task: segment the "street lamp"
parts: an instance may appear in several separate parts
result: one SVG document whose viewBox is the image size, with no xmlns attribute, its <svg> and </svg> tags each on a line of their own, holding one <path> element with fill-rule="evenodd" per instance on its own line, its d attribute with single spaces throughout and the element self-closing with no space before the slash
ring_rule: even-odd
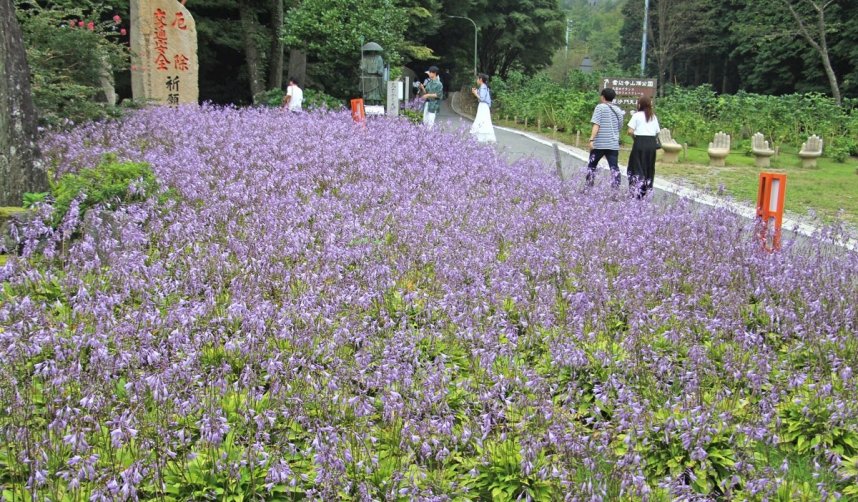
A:
<svg viewBox="0 0 858 502">
<path fill-rule="evenodd" d="M 477 36 L 478 28 L 475 21 L 468 17 L 462 16 L 444 15 L 447 17 L 452 18 L 456 18 L 465 19 L 471 22 L 474 26 L 474 75 L 477 76 Z"/>
<path fill-rule="evenodd" d="M 641 59 L 641 77 L 645 76 L 646 59 L 647 41 L 648 19 L 649 0 L 645 0 L 644 9 L 643 34 L 642 38 Z"/>
</svg>

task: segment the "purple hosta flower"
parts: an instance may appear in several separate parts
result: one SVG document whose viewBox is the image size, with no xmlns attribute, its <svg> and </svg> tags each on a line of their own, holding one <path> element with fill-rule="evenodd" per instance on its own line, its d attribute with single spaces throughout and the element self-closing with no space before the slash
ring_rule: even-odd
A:
<svg viewBox="0 0 858 502">
<path fill-rule="evenodd" d="M 116 448 L 119 448 L 137 436 L 137 430 L 132 427 L 130 412 L 125 411 L 121 416 L 116 418 L 117 419 L 107 421 L 106 424 L 110 429 L 111 445 Z"/>
<path fill-rule="evenodd" d="M 81 453 L 89 450 L 90 446 L 86 440 L 85 433 L 82 431 L 73 431 L 63 436 L 63 442 L 69 446 L 70 446 L 73 452 Z"/>
<path fill-rule="evenodd" d="M 616 459 L 613 447 L 616 436 L 681 441 L 696 458 L 728 430 L 749 440 L 731 447 L 746 454 L 753 440 L 771 443 L 778 429 L 779 408 L 811 381 L 830 397 L 831 425 L 853 423 L 858 415 L 845 392 L 855 373 L 840 350 L 856 328 L 855 255 L 825 245 L 837 232 L 785 246 L 779 254 L 759 253 L 749 224 L 721 210 L 700 209 L 684 201 L 629 204 L 596 187 L 587 196 L 556 180 L 549 168 L 533 160 L 513 164 L 460 135 L 403 126 L 402 121 L 372 120 L 363 133 L 346 114 L 316 113 L 297 117 L 277 111 L 206 107 L 140 111 L 106 128 L 95 123 L 46 139 L 42 150 L 60 174 L 96 164 L 104 152 L 151 164 L 159 181 L 180 196 L 160 207 L 154 199 L 106 213 L 88 211 L 83 227 L 94 230 L 69 243 L 61 268 L 40 271 L 28 260 L 57 252 L 44 243 L 61 242 L 63 230 L 50 230 L 48 214 L 14 231 L 27 252 L 1 269 L 0 280 L 22 290 L 57 279 L 69 312 L 57 317 L 48 295 L 30 294 L 0 304 L 0 396 L 17 404 L 28 383 L 11 379 L 36 359 L 33 373 L 49 396 L 72 396 L 47 409 L 48 430 L 62 438 L 91 423 L 108 429 L 113 447 L 129 443 L 135 431 L 157 430 L 167 444 L 156 452 L 161 461 L 168 450 L 185 451 L 196 439 L 181 420 L 153 423 L 154 416 L 199 417 L 202 441 L 222 441 L 228 432 L 255 452 L 244 461 L 268 459 L 274 477 L 275 437 L 284 451 L 314 459 L 321 473 L 309 497 L 332 498 L 349 482 L 357 492 L 364 482 L 344 474 L 342 437 L 362 437 L 390 424 L 402 424 L 401 445 L 413 455 L 426 444 L 433 459 L 472 454 L 474 445 L 506 436 L 538 449 L 545 440 L 579 472 L 552 465 L 546 472 L 582 500 L 608 497 L 608 477 L 598 472 L 597 458 L 617 464 L 613 476 L 631 496 L 645 497 L 650 488 L 633 453 Z M 244 396 L 234 424 L 228 424 L 216 401 L 230 393 Z M 282 439 L 285 420 L 317 441 Z M 772 491 L 765 481 L 749 467 L 741 474 L 763 494 Z M 119 476 L 120 498 L 133 498 L 137 484 Z M 667 423 L 652 423 L 655 410 L 678 409 Z M 154 473 L 154 460 L 141 457 L 136 473 Z M 142 431 L 134 441 L 145 451 L 157 450 Z M 336 431 L 344 408 L 349 409 L 349 431 Z M 526 410 L 525 429 L 509 422 L 514 413 Z M 414 485 L 408 496 L 434 496 Z M 99 484 L 115 473 L 99 473 Z"/>
<path fill-rule="evenodd" d="M 214 414 L 206 413 L 200 418 L 199 423 L 200 432 L 202 439 L 216 446 L 220 445 L 226 435 L 230 431 L 230 427 L 226 418 L 223 414 L 221 410 L 216 410 Z"/>
</svg>

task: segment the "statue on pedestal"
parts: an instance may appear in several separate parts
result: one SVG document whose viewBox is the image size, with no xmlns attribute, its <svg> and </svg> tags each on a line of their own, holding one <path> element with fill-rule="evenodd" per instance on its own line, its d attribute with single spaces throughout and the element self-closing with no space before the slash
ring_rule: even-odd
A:
<svg viewBox="0 0 858 502">
<path fill-rule="evenodd" d="M 385 66 L 384 61 L 381 55 L 383 51 L 382 47 L 374 42 L 369 42 L 361 48 L 362 55 L 360 64 L 361 76 L 361 92 L 366 104 L 381 104 L 384 97 L 384 87 L 383 83 Z"/>
</svg>

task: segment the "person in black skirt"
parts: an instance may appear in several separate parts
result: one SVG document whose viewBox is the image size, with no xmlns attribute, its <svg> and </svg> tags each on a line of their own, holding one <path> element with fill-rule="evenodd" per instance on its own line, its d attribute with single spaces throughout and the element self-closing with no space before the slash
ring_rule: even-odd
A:
<svg viewBox="0 0 858 502">
<path fill-rule="evenodd" d="M 642 95 L 638 100 L 637 111 L 632 116 L 628 124 L 628 133 L 634 137 L 634 141 L 628 164 L 629 189 L 631 194 L 640 199 L 644 197 L 653 187 L 657 146 L 656 138 L 660 130 L 658 119 L 654 113 L 651 98 Z"/>
</svg>

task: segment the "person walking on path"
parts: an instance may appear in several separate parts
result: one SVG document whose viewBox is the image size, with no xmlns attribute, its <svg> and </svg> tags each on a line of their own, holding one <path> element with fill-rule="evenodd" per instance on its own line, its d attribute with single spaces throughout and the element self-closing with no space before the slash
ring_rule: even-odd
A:
<svg viewBox="0 0 858 502">
<path fill-rule="evenodd" d="M 660 130 L 659 122 L 653 110 L 651 97 L 641 96 L 638 101 L 637 110 L 632 116 L 628 124 L 628 133 L 633 136 L 634 140 L 628 164 L 628 179 L 630 192 L 639 199 L 643 197 L 653 188 L 656 156 L 656 152 L 658 148 L 657 137 Z"/>
<path fill-rule="evenodd" d="M 303 91 L 299 86 L 297 81 L 294 77 L 290 77 L 288 83 L 286 97 L 285 95 L 283 103 L 289 111 L 301 111 L 303 100 Z"/>
<path fill-rule="evenodd" d="M 492 103 L 490 90 L 487 84 L 489 79 L 488 75 L 482 73 L 478 75 L 476 83 L 477 87 L 472 88 L 472 92 L 479 102 L 475 119 L 469 132 L 476 138 L 478 142 L 487 143 L 496 143 L 496 137 L 492 123 L 490 109 Z"/>
<path fill-rule="evenodd" d="M 595 108 L 591 119 L 592 127 L 588 145 L 590 151 L 589 156 L 587 179 L 587 184 L 592 186 L 594 182 L 596 169 L 599 162 L 604 156 L 607 160 L 611 171 L 613 187 L 618 188 L 621 180 L 618 161 L 619 154 L 621 126 L 625 112 L 612 103 L 617 94 L 610 88 L 604 88 L 600 95 L 600 102 Z"/>
<path fill-rule="evenodd" d="M 430 129 L 434 127 L 435 118 L 437 113 L 440 109 L 441 101 L 443 98 L 443 86 L 438 75 L 439 70 L 437 66 L 430 66 L 426 72 L 429 76 L 429 80 L 425 85 L 421 83 L 420 88 L 423 97 L 426 101 L 424 106 L 423 123 Z"/>
</svg>

